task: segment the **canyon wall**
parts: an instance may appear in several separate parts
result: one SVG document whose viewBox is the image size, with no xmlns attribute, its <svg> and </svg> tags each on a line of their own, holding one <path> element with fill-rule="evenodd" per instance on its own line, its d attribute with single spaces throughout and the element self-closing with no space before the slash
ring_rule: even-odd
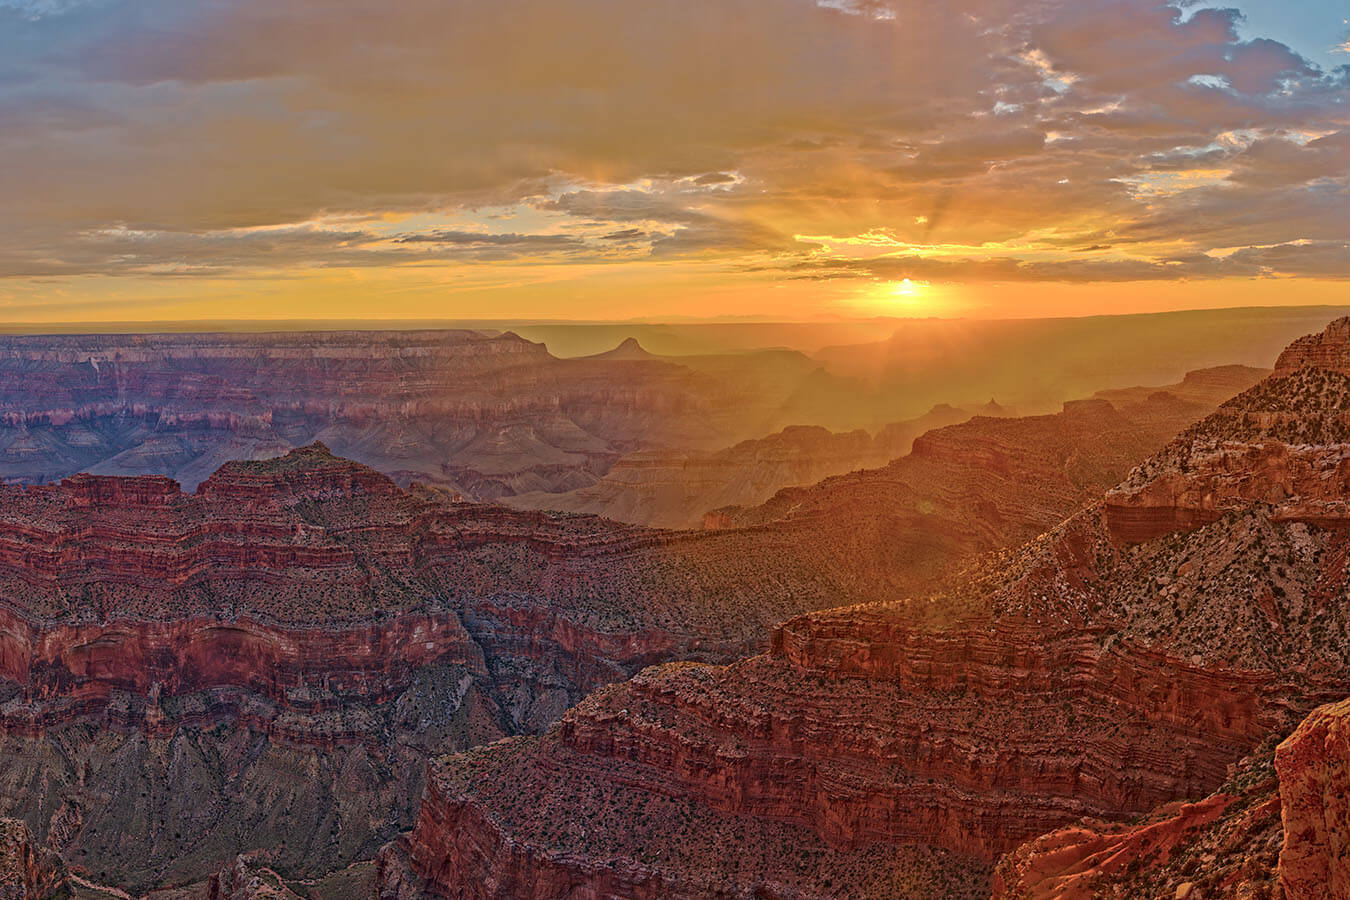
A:
<svg viewBox="0 0 1350 900">
<path fill-rule="evenodd" d="M 588 692 L 672 657 L 724 662 L 762 649 L 771 622 L 838 597 L 844 591 L 809 544 L 785 545 L 767 534 L 671 533 L 576 517 L 464 503 L 434 489 L 402 490 L 388 478 L 314 444 L 275 459 L 227 464 L 189 494 L 168 478 L 78 475 L 53 486 L 0 485 L 0 812 L 21 817 L 93 879 L 138 888 L 196 882 L 241 852 L 265 846 L 288 873 L 316 875 L 373 856 L 381 844 L 413 822 L 429 754 L 545 729 Z M 755 579 L 768 552 L 781 559 L 776 580 Z"/>
<path fill-rule="evenodd" d="M 988 416 L 917 441 L 913 477 L 889 478 L 891 492 L 845 491 L 815 514 L 766 515 L 747 528 L 676 532 L 463 502 L 451 487 L 408 488 L 315 444 L 276 458 L 224 464 L 188 494 L 165 476 L 74 475 L 55 485 L 0 485 L 0 813 L 20 816 L 90 878 L 135 889 L 194 883 L 260 845 L 288 875 L 315 876 L 367 858 L 420 815 L 441 814 L 420 800 L 425 789 L 463 807 L 445 822 L 493 822 L 502 840 L 463 845 L 462 873 L 488 868 L 482 884 L 564 886 L 704 896 L 726 884 L 727 896 L 858 896 L 981 896 L 994 855 L 1025 835 L 1086 813 L 1115 814 L 1211 784 L 1265 725 L 1262 694 L 1242 680 L 1228 697 L 1198 674 L 1168 694 L 1165 669 L 1181 656 L 1140 652 L 1134 639 L 1107 652 L 1108 627 L 1055 632 L 1047 650 L 999 616 L 954 614 L 946 637 L 891 635 L 891 655 L 919 658 L 930 640 L 932 678 L 837 666 L 847 654 L 806 611 L 927 592 L 947 583 L 960 561 L 1042 532 L 1075 510 L 1133 447 L 1155 447 L 1161 423 L 1208 408 L 1201 402 L 1155 392 L 1121 410 L 1102 398 L 1013 425 Z M 391 885 L 438 877 L 445 840 L 414 831 L 403 847 L 407 879 L 385 864 Z M 1070 573 L 1098 566 L 1074 532 L 1017 571 L 1054 569 L 1065 554 L 1081 556 Z M 1002 758 L 986 753 L 1000 709 L 1033 751 Z M 1076 761 L 1048 739 L 1080 721 L 1093 748 Z M 958 653 L 984 654 L 989 670 L 967 686 L 950 671 Z M 482 761 L 482 779 L 457 762 L 425 772 L 428 755 L 459 749 Z M 1153 713 L 1180 709 L 1200 697 L 1216 710 L 1197 726 Z M 519 349 L 482 348 L 465 338 L 485 372 Z M 1113 781 L 1109 759 L 1136 752 L 1142 764 Z M 773 624 L 788 620 L 769 653 L 727 670 L 717 666 L 769 649 Z M 657 669 L 624 687 L 596 690 L 671 659 L 690 664 Z M 616 836 L 624 811 L 647 811 L 643 826 Z M 522 735 L 522 753 L 498 759 L 507 735 Z M 713 871 L 706 865 L 729 840 L 739 850 Z M 663 361 L 608 359 L 586 365 L 667 366 Z M 555 854 L 561 821 L 576 852 Z M 491 811 L 514 795 L 517 805 L 508 820 Z M 1041 791 L 1029 797 L 1020 782 L 1037 772 Z M 1112 718 L 1099 709 L 1113 697 L 1124 710 Z M 1092 554 L 1117 552 L 1096 534 Z"/>
<path fill-rule="evenodd" d="M 1035 838 L 1002 859 L 993 875 L 994 900 L 1095 900 L 1099 898 L 1174 897 L 1195 900 L 1249 900 L 1281 897 L 1285 900 L 1326 900 L 1350 896 L 1350 870 L 1344 860 L 1350 825 L 1346 779 L 1350 766 L 1350 700 L 1318 707 L 1276 746 L 1271 739 L 1231 769 L 1225 782 L 1215 793 L 1192 802 L 1163 805 L 1132 824 L 1086 820 Z"/>
<path fill-rule="evenodd" d="M 406 851 L 406 874 L 431 893 L 480 897 L 565 897 L 568 889 L 614 890 L 617 897 L 692 897 L 711 875 L 708 865 L 683 855 L 685 817 L 698 813 L 718 845 L 736 846 L 738 821 L 784 830 L 790 843 L 778 853 L 755 857 L 767 880 L 810 896 L 889 897 L 877 880 L 835 880 L 833 890 L 820 887 L 834 872 L 868 872 L 877 855 L 922 847 L 944 855 L 959 893 L 988 896 L 988 865 L 1024 842 L 1081 818 L 1119 820 L 1207 794 L 1225 783 L 1232 762 L 1288 726 L 1289 710 L 1346 687 L 1345 681 L 1312 685 L 1297 677 L 1273 678 L 1269 671 L 1224 669 L 1090 628 L 973 618 L 915 625 L 926 613 L 890 607 L 861 607 L 804 616 L 778 628 L 770 654 L 722 668 L 682 663 L 659 667 L 594 694 L 567 714 L 558 728 L 526 745 L 498 744 L 438 762 Z M 1232 810 L 1216 801 L 1177 813 L 1183 819 L 1119 841 L 1151 848 Z M 530 797 L 551 797 L 547 809 L 509 801 L 500 785 L 530 785 Z M 896 872 L 931 887 L 934 873 L 910 857 Z M 541 884 L 540 893 L 518 894 L 507 888 L 462 894 L 465 885 Z M 625 872 L 644 853 L 654 858 L 641 891 Z M 1075 836 L 1073 852 L 1093 857 L 1116 838 L 1085 846 Z M 636 827 L 642 841 L 629 846 L 610 833 Z M 588 834 L 558 826 L 574 817 L 589 823 Z M 812 861 L 800 872 L 788 863 L 801 853 Z M 605 820 L 590 817 L 607 804 L 618 810 Z M 758 882 L 734 881 L 742 892 Z"/>
<path fill-rule="evenodd" d="M 700 370 L 665 359 L 559 359 L 513 334 L 466 331 L 371 331 L 302 333 L 0 336 L 0 478 L 40 484 L 76 473 L 172 475 L 190 489 L 227 460 L 269 456 L 318 440 L 405 483 L 415 480 L 442 485 L 470 497 L 493 498 L 534 490 L 565 491 L 591 484 L 626 452 L 649 447 L 709 450 L 772 431 L 775 411 L 816 366 L 800 354 L 741 354 L 727 359 L 720 369 Z"/>
<path fill-rule="evenodd" d="M 1279 873 L 1286 900 L 1313 900 L 1317 898 L 1350 896 L 1350 773 L 1350 700 L 1318 709 L 1276 750 L 1275 767 L 1279 775 L 1284 841 L 1279 860 Z"/>
<path fill-rule="evenodd" d="M 1350 382 L 1336 371 L 1303 367 L 1252 387 L 1157 451 L 1098 503 L 1012 548 L 935 579 L 923 594 L 799 616 L 776 628 L 769 653 L 724 667 L 684 663 L 661 666 L 591 695 L 546 733 L 442 758 L 433 766 L 417 828 L 386 860 L 384 884 L 452 896 L 505 898 L 537 872 L 540 898 L 606 892 L 619 897 L 697 897 L 702 886 L 720 877 L 730 896 L 817 896 L 864 897 L 895 896 L 892 886 L 870 879 L 869 861 L 902 848 L 943 854 L 959 886 L 935 889 L 936 873 L 911 856 L 890 871 L 937 896 L 971 896 L 1041 879 L 1061 857 L 1096 878 L 1113 874 L 1115 854 L 1132 877 L 1150 856 L 1204 833 L 1209 847 L 1260 839 L 1253 866 L 1271 860 L 1271 781 L 1258 778 L 1261 754 L 1319 704 L 1350 694 L 1350 607 L 1347 597 L 1347 533 L 1336 525 L 1350 489 L 1320 461 L 1339 457 Z M 1051 471 L 1091 476 L 1101 458 L 1044 449 L 1089 446 L 1102 427 L 1084 427 L 1081 441 L 1016 442 L 1021 454 L 959 436 L 977 421 L 921 439 L 913 457 L 960 455 L 971 471 L 1009 479 L 1048 501 L 1074 494 L 1075 480 L 1061 474 L 1045 488 L 1027 473 L 1038 456 L 1060 461 Z M 1172 484 L 1208 494 L 1222 468 L 1203 464 L 1215 446 L 1231 449 L 1231 485 L 1215 515 L 1192 521 L 1167 510 L 1146 533 L 1121 532 L 1123 498 L 1173 497 Z M 782 515 L 765 515 L 755 528 L 827 519 L 829 489 L 866 478 L 853 476 L 781 495 Z M 1064 412 L 1047 433 L 1121 414 L 1104 398 Z M 740 822 L 775 830 L 786 843 L 761 854 L 741 847 Z M 1026 866 L 989 873 L 1000 855 L 1051 832 Z M 731 861 L 711 863 L 685 853 L 707 829 Z M 1337 770 L 1308 768 L 1309 797 L 1326 796 Z M 1311 826 L 1326 814 L 1309 802 L 1307 834 L 1312 845 L 1336 840 Z M 1198 880 L 1171 882 L 1178 896 L 1200 896 Z M 1138 830 L 1111 824 L 1152 815 Z M 1236 863 L 1223 877 L 1252 875 Z M 1262 485 L 1284 486 L 1277 498 Z"/>
<path fill-rule="evenodd" d="M 551 509 L 600 515 L 613 519 L 656 527 L 693 528 L 701 526 L 708 511 L 729 506 L 752 506 L 765 502 L 783 487 L 813 484 L 832 475 L 882 465 L 909 453 L 915 438 L 928 431 L 968 419 L 971 414 L 943 404 L 919 419 L 892 423 L 872 434 L 862 430 L 834 434 L 819 426 L 794 426 L 766 437 L 748 440 L 716 452 L 703 453 L 680 450 L 642 451 L 622 456 L 597 483 L 565 493 L 536 492 L 507 498 L 503 502 L 517 508 Z"/>
</svg>

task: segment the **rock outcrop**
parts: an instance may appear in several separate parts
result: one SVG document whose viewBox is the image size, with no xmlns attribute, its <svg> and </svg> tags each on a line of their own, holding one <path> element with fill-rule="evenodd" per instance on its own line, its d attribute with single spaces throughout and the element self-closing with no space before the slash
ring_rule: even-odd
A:
<svg viewBox="0 0 1350 900">
<path fill-rule="evenodd" d="M 799 898 L 803 900 L 873 896 L 913 900 L 940 897 L 956 900 L 984 900 L 987 865 L 960 855 L 926 847 L 881 845 L 841 851 L 803 825 L 726 811 L 694 801 L 675 790 L 648 790 L 642 769 L 614 757 L 607 777 L 589 777 L 589 759 L 556 754 L 547 739 L 532 738 L 480 749 L 436 764 L 412 835 L 381 851 L 381 897 L 392 899 L 433 894 L 474 900 L 584 896 L 624 898 Z"/>
<path fill-rule="evenodd" d="M 1277 861 L 1282 839 L 1279 787 L 1274 770 L 1272 749 L 1267 746 L 1235 766 L 1223 786 L 1212 795 L 1193 801 L 1172 802 L 1128 824 L 1086 820 L 1040 836 L 1002 858 L 993 876 L 993 900 L 1133 900 L 1139 898 L 1198 900 L 1273 900 L 1279 896 Z"/>
<path fill-rule="evenodd" d="M 301 900 L 301 896 L 291 889 L 278 874 L 260 862 L 241 854 L 234 862 L 215 874 L 208 880 L 206 894 L 207 900 Z"/>
<path fill-rule="evenodd" d="M 1225 786 L 1231 766 L 1287 733 L 1315 706 L 1350 692 L 1350 612 L 1346 532 L 1328 525 L 1349 494 L 1333 476 L 1322 494 L 1304 493 L 1297 516 L 1265 497 L 1233 492 L 1233 502 L 1213 519 L 1126 540 L 1110 502 L 1094 504 L 1015 550 L 992 554 L 920 597 L 806 614 L 776 628 L 770 653 L 726 667 L 684 664 L 658 667 L 591 696 L 542 737 L 502 742 L 437 762 L 405 853 L 412 873 L 434 892 L 473 897 L 514 896 L 495 887 L 549 869 L 535 897 L 565 897 L 571 889 L 628 897 L 697 896 L 703 878 L 722 878 L 729 896 L 750 895 L 762 877 L 709 872 L 679 855 L 690 839 L 665 803 L 706 816 L 719 843 L 734 847 L 739 833 L 716 817 L 791 830 L 790 842 L 772 853 L 776 896 L 809 895 L 814 875 L 787 882 L 783 860 L 811 860 L 832 872 L 855 871 L 870 854 L 917 846 L 948 854 L 975 887 L 997 858 L 1028 840 L 1085 818 L 1115 822 L 1164 811 L 1144 830 L 1061 834 L 1049 849 L 1106 872 L 1115 853 L 1143 857 L 1198 830 L 1226 828 L 1249 807 L 1203 798 Z M 1132 473 L 1120 490 L 1139 489 L 1181 472 L 1196 442 L 1216 436 L 1250 446 L 1267 445 L 1275 434 L 1306 435 L 1315 454 L 1339 453 L 1337 424 L 1350 406 L 1350 381 L 1325 370 L 1303 369 L 1262 382 L 1195 426 Z M 960 445 L 983 470 L 1018 478 L 1020 470 L 968 439 Z M 834 882 L 834 897 L 887 896 L 873 881 Z M 1288 454 L 1271 465 L 1273 481 L 1294 479 L 1300 465 Z M 500 785 L 531 785 L 530 795 L 557 799 L 543 806 L 516 799 Z M 1280 410 L 1279 430 L 1245 410 Z M 1109 416 L 1112 407 L 1102 399 L 1078 415 Z M 1000 877 L 1038 882 L 1035 865 Z M 641 844 L 618 834 L 641 822 Z M 1268 805 L 1251 827 L 1269 827 Z M 639 812 L 602 816 L 601 807 Z"/>
<path fill-rule="evenodd" d="M 881 468 L 832 478 L 811 487 L 784 489 L 760 507 L 720 509 L 709 514 L 705 523 L 712 528 L 769 527 L 779 533 L 829 533 L 861 570 L 886 572 L 898 569 L 934 577 L 953 571 L 974 555 L 1033 539 L 1122 480 L 1136 463 L 1162 448 L 1178 431 L 1211 412 L 1225 398 L 1248 388 L 1262 374 L 1257 370 L 1229 367 L 1197 376 L 1166 390 L 1141 390 L 1066 404 L 1061 414 L 1015 418 L 977 417 L 968 422 L 930 431 L 915 440 L 913 452 Z M 932 585 L 912 578 L 907 584 L 893 584 L 892 596 L 921 591 Z"/>
<path fill-rule="evenodd" d="M 49 898 L 69 896 L 69 878 L 64 864 L 58 854 L 35 844 L 26 824 L 15 819 L 0 819 L 0 898 L 7 900 L 45 900 Z"/>
<path fill-rule="evenodd" d="M 265 846 L 288 873 L 317 874 L 373 855 L 390 836 L 411 824 L 432 748 L 475 746 L 508 734 L 541 731 L 587 693 L 657 662 L 680 658 L 726 661 L 761 649 L 772 621 L 849 594 L 819 545 L 764 534 L 668 533 L 581 517 L 517 511 L 462 502 L 428 488 L 401 489 L 384 476 L 313 445 L 272 460 L 226 464 L 189 495 L 167 478 L 79 475 L 52 486 L 0 485 L 0 813 L 21 816 L 93 879 L 137 889 L 199 880 L 239 852 Z"/>
<path fill-rule="evenodd" d="M 1350 767 L 1350 701 L 1342 701 L 1315 709 L 1277 748 L 1271 740 L 1232 769 L 1225 784 L 1210 796 L 1191 802 L 1165 805 L 1134 823 L 1080 822 L 1032 840 L 1003 858 L 994 875 L 994 900 L 1122 900 L 1139 897 L 1185 897 L 1194 900 L 1336 900 L 1350 896 L 1350 870 L 1346 865 L 1346 840 L 1350 830 L 1346 777 Z"/>
<path fill-rule="evenodd" d="M 1341 407 L 1350 379 L 1350 347 L 1345 320 L 1337 320 L 1324 333 L 1300 339 L 1281 355 L 1272 378 L 1222 405 L 1216 413 L 1190 429 L 1106 497 L 1106 508 L 1112 534 L 1120 542 L 1138 542 L 1212 522 L 1227 513 L 1260 502 L 1273 505 L 1272 518 L 1307 521 L 1332 526 L 1350 522 L 1350 417 Z"/>
<path fill-rule="evenodd" d="M 1279 873 L 1286 900 L 1350 897 L 1350 700 L 1318 709 L 1277 749 L 1275 764 L 1279 777 L 1285 843 L 1279 857 Z"/>
<path fill-rule="evenodd" d="M 1310 368 L 1350 375 L 1350 318 L 1341 318 L 1333 322 L 1321 332 L 1304 336 L 1294 341 L 1279 356 L 1275 365 L 1275 375 L 1291 375 L 1301 369 Z"/>
</svg>

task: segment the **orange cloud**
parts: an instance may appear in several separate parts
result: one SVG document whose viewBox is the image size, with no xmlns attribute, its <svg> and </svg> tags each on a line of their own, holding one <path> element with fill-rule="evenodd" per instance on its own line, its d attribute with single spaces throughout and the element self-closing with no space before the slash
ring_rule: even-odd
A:
<svg viewBox="0 0 1350 900">
<path fill-rule="evenodd" d="M 1182 10 L 1156 0 L 893 2 L 878 0 L 734 0 L 695 8 L 684 2 L 412 0 L 394 8 L 368 0 L 100 3 L 0 0 L 0 313 L 18 317 L 222 315 L 221 304 L 267 285 L 267 307 L 299 315 L 322 285 L 354 316 L 372 304 L 396 315 L 542 314 L 589 317 L 644 314 L 655 296 L 669 313 L 782 309 L 784 316 L 837 311 L 895 279 L 928 280 L 970 308 L 998 311 L 983 285 L 1062 282 L 1116 297 L 1109 284 L 1345 278 L 1350 237 L 1350 125 L 1344 105 L 1347 71 L 1325 72 L 1279 42 L 1240 38 L 1232 10 Z M 1271 301 L 1290 297 L 1287 287 L 1267 287 Z"/>
</svg>

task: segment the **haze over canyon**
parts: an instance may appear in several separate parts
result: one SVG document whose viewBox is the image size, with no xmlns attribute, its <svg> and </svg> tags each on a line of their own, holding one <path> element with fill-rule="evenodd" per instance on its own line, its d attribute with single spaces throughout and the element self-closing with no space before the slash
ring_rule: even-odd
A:
<svg viewBox="0 0 1350 900">
<path fill-rule="evenodd" d="M 4 350 L 7 479 L 0 490 L 1 811 L 17 895 L 311 897 L 948 897 L 1317 896 L 1339 866 L 1335 840 L 1350 823 L 1326 798 L 1350 752 L 1334 749 L 1347 672 L 1344 435 L 1350 380 L 1350 319 L 1339 319 L 1255 365 L 1215 365 L 1128 387 L 1120 371 L 1164 372 L 1186 348 L 1107 356 L 1064 377 L 1101 388 L 1029 416 L 994 399 L 838 433 L 807 418 L 802 397 L 851 396 L 864 415 L 880 416 L 874 345 L 853 350 L 854 373 L 799 351 L 781 349 L 658 357 L 627 338 L 611 352 L 566 358 L 511 333 L 462 330 L 8 337 Z M 1191 355 L 1202 364 L 1225 350 L 1244 361 L 1273 333 L 1329 312 L 1195 313 L 1216 339 Z M 984 388 L 991 337 L 943 363 Z M 1010 324 L 1018 348 L 1031 330 L 1092 329 L 1091 323 Z M 1157 326 L 1148 320 L 1104 320 L 1115 336 Z"/>
<path fill-rule="evenodd" d="M 513 0 L 0 0 L 0 900 L 1350 900 L 1350 17 L 1334 0 Z"/>
</svg>

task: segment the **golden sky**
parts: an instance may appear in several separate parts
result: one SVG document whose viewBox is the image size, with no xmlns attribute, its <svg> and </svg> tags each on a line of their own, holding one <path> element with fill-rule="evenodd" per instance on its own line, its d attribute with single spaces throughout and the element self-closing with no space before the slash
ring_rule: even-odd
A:
<svg viewBox="0 0 1350 900">
<path fill-rule="evenodd" d="M 255 318 L 636 318 L 745 316 L 964 315 L 1031 316 L 1241 305 L 1345 302 L 1350 248 L 1350 41 L 1331 0 L 1309 0 L 1293 18 L 1264 3 L 1248 3 L 1248 13 L 1136 0 L 725 0 L 407 1 L 0 0 L 0 320 L 52 321 Z"/>
</svg>

